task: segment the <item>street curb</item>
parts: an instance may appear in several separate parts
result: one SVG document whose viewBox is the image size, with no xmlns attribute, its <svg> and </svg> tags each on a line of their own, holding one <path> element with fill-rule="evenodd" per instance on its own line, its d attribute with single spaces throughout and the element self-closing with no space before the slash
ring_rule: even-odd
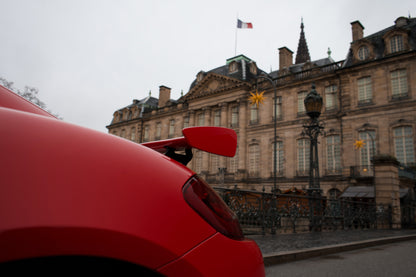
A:
<svg viewBox="0 0 416 277">
<path fill-rule="evenodd" d="M 263 255 L 264 264 L 266 267 L 282 263 L 291 262 L 299 260 L 331 254 L 348 251 L 385 244 L 404 241 L 416 239 L 416 234 L 414 235 L 410 235 L 389 237 L 385 238 L 374 239 L 335 245 L 320 247 L 312 248 L 301 250 L 290 251 L 270 253 Z"/>
</svg>

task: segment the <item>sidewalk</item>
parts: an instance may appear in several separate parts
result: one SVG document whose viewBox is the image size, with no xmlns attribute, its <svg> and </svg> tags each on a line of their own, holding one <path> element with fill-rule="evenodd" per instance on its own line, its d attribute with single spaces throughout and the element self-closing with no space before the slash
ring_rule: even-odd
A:
<svg viewBox="0 0 416 277">
<path fill-rule="evenodd" d="M 416 229 L 406 230 L 356 230 L 344 231 L 322 232 L 286 234 L 266 235 L 256 235 L 246 236 L 249 238 L 255 240 L 263 254 L 265 266 L 313 257 L 361 248 L 388 243 L 412 239 L 416 239 Z"/>
</svg>

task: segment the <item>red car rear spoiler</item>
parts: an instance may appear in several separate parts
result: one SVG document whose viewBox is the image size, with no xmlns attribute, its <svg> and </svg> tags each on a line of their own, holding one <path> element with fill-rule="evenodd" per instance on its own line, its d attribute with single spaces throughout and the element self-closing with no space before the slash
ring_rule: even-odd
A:
<svg viewBox="0 0 416 277">
<path fill-rule="evenodd" d="M 206 126 L 204 127 L 194 127 L 184 128 L 182 132 L 184 136 L 182 137 L 150 142 L 142 143 L 143 145 L 177 160 L 185 164 L 193 157 L 190 149 L 194 148 L 211 153 L 224 156 L 231 157 L 235 156 L 237 144 L 237 136 L 234 130 L 227 128 Z M 182 159 L 185 156 L 174 153 L 176 151 L 183 151 L 184 149 L 188 157 L 183 160 Z"/>
</svg>

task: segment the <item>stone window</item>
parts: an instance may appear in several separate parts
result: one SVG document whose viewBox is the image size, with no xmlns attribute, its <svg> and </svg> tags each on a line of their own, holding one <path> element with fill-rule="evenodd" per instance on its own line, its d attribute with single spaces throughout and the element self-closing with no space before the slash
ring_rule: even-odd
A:
<svg viewBox="0 0 416 277">
<path fill-rule="evenodd" d="M 232 106 L 231 117 L 231 127 L 237 127 L 239 122 L 238 118 L 239 116 L 238 110 L 238 106 L 234 106 L 233 108 Z"/>
<path fill-rule="evenodd" d="M 194 155 L 195 165 L 195 172 L 199 174 L 200 173 L 202 172 L 202 151 L 198 150 L 196 150 Z"/>
<path fill-rule="evenodd" d="M 372 82 L 371 77 L 365 77 L 358 79 L 357 83 L 358 85 L 358 103 L 361 104 L 371 103 L 372 101 Z"/>
<path fill-rule="evenodd" d="M 297 106 L 298 110 L 297 111 L 298 115 L 304 115 L 306 112 L 304 104 L 304 100 L 308 93 L 307 91 L 301 91 L 303 92 L 299 92 L 297 96 Z"/>
<path fill-rule="evenodd" d="M 238 147 L 237 145 L 236 153 L 234 157 L 230 158 L 229 159 L 229 166 L 227 170 L 228 172 L 232 173 L 236 173 L 238 169 L 239 154 L 238 153 Z"/>
<path fill-rule="evenodd" d="M 175 133 L 175 120 L 173 119 L 172 118 L 169 122 L 169 132 L 168 134 L 169 138 L 170 138 L 174 137 Z"/>
<path fill-rule="evenodd" d="M 260 148 L 258 144 L 251 144 L 253 145 L 249 145 L 248 153 L 249 163 L 249 168 L 248 172 L 250 177 L 257 177 L 259 176 L 260 162 Z"/>
<path fill-rule="evenodd" d="M 144 133 L 143 138 L 144 142 L 145 142 L 149 141 L 149 129 L 150 129 L 148 125 L 147 124 L 144 128 Z"/>
<path fill-rule="evenodd" d="M 333 188 L 329 190 L 328 193 L 329 199 L 336 199 L 341 195 L 341 191 L 339 189 Z"/>
<path fill-rule="evenodd" d="M 403 37 L 402 35 L 396 35 L 392 37 L 391 36 L 390 43 L 390 53 L 394 53 L 396 52 L 403 51 L 404 50 Z"/>
<path fill-rule="evenodd" d="M 273 98 L 273 103 L 272 108 L 273 106 L 272 115 L 272 119 L 274 120 L 275 115 L 277 120 L 282 118 L 282 98 L 281 96 L 277 96 L 275 102 Z"/>
<path fill-rule="evenodd" d="M 221 126 L 221 111 L 218 109 L 214 111 L 214 126 Z"/>
<path fill-rule="evenodd" d="M 283 173 L 284 155 L 283 142 L 281 141 L 277 141 L 276 143 L 272 143 L 271 162 L 271 176 L 273 176 L 274 170 L 274 159 L 275 147 L 276 149 L 276 157 L 277 157 L 276 161 L 276 165 L 277 175 L 282 175 Z"/>
<path fill-rule="evenodd" d="M 309 139 L 298 139 L 297 142 L 298 159 L 297 160 L 297 175 L 300 176 L 308 176 L 309 172 L 309 167 L 310 147 L 310 143 Z"/>
<path fill-rule="evenodd" d="M 229 66 L 229 73 L 233 73 L 238 71 L 238 66 L 237 62 L 234 61 L 230 63 Z"/>
<path fill-rule="evenodd" d="M 204 126 L 205 122 L 205 118 L 204 113 L 200 113 L 199 115 L 198 113 L 198 126 Z"/>
<path fill-rule="evenodd" d="M 124 128 L 123 130 L 122 128 L 120 135 L 120 137 L 125 138 L 126 134 L 124 133 L 126 133 Z"/>
<path fill-rule="evenodd" d="M 406 69 L 399 69 L 391 72 L 391 78 L 392 94 L 392 98 L 397 98 L 406 97 L 408 94 L 407 78 L 407 74 Z"/>
<path fill-rule="evenodd" d="M 219 156 L 215 154 L 210 154 L 211 158 L 211 173 L 215 174 L 218 173 L 219 169 L 218 170 L 219 166 Z"/>
<path fill-rule="evenodd" d="M 189 126 L 189 118 L 190 120 L 189 116 L 185 116 L 183 120 L 183 128 L 188 128 Z"/>
<path fill-rule="evenodd" d="M 367 60 L 369 57 L 369 51 L 368 47 L 364 45 L 365 46 L 361 46 L 358 50 L 358 58 L 363 61 L 363 60 Z"/>
<path fill-rule="evenodd" d="M 337 108 L 337 85 L 331 85 L 325 87 L 325 106 L 326 110 L 332 110 Z"/>
<path fill-rule="evenodd" d="M 157 122 L 156 125 L 156 131 L 155 138 L 156 140 L 160 140 L 161 138 L 161 130 L 162 126 L 161 122 Z"/>
<path fill-rule="evenodd" d="M 135 141 L 136 139 L 136 128 L 134 127 L 131 128 L 130 139 L 131 141 Z"/>
<path fill-rule="evenodd" d="M 256 104 L 254 104 L 250 106 L 250 124 L 257 124 L 258 122 L 258 109 Z"/>
<path fill-rule="evenodd" d="M 371 165 L 371 161 L 376 151 L 375 135 L 376 135 L 375 131 L 363 131 L 359 132 L 359 139 L 363 141 L 364 142 L 364 146 L 360 150 L 360 165 L 363 166 L 367 166 Z"/>
<path fill-rule="evenodd" d="M 414 145 L 413 140 L 413 132 L 412 127 L 408 126 L 402 126 L 400 127 L 396 127 L 393 131 L 395 156 L 399 162 L 405 165 L 414 165 L 415 163 Z"/>
<path fill-rule="evenodd" d="M 341 157 L 340 136 L 338 135 L 331 135 L 326 138 L 326 143 L 327 165 L 326 169 L 328 174 L 336 174 L 341 173 Z"/>
</svg>

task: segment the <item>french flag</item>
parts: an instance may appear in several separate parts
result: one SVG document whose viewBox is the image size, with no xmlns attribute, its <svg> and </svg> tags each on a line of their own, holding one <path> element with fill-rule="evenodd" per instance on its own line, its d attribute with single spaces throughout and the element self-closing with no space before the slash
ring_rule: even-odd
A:
<svg viewBox="0 0 416 277">
<path fill-rule="evenodd" d="M 243 22 L 239 19 L 237 19 L 237 28 L 247 28 L 252 29 L 253 27 L 252 23 L 249 23 Z"/>
</svg>

